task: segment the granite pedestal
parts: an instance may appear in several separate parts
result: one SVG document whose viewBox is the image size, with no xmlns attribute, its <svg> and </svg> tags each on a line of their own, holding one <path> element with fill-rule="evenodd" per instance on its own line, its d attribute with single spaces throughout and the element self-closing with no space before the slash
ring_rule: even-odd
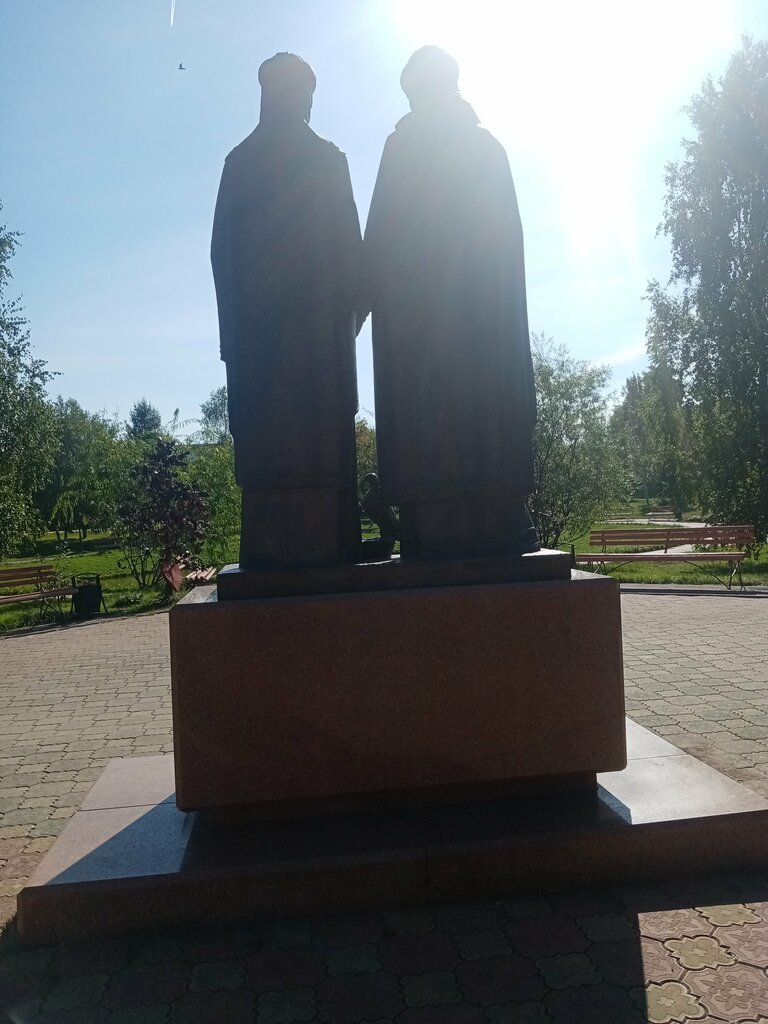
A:
<svg viewBox="0 0 768 1024">
<path fill-rule="evenodd" d="M 184 810 L 203 810 L 223 816 L 279 817 L 521 793 L 595 788 L 595 773 L 622 769 L 626 762 L 619 588 L 614 580 L 569 570 L 568 555 L 545 552 L 515 560 L 346 566 L 291 574 L 226 573 L 218 586 L 229 599 L 219 600 L 215 588 L 198 588 L 171 610 L 170 621 L 177 806 Z M 310 591 L 285 597 L 296 585 Z"/>
<path fill-rule="evenodd" d="M 633 723 L 627 721 L 629 760 L 626 770 L 598 776 L 599 787 L 590 793 L 479 801 L 237 825 L 212 827 L 199 813 L 184 813 L 175 806 L 173 760 L 170 755 L 112 760 L 18 898 L 20 938 L 26 942 L 51 942 L 71 938 L 299 915 L 459 901 L 586 885 L 602 885 L 663 875 L 749 867 L 764 870 L 768 863 L 768 801 Z"/>
</svg>

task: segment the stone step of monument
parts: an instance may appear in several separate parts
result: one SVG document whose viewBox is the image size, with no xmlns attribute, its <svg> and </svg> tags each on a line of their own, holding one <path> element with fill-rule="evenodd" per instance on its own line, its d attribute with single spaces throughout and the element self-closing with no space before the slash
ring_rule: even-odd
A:
<svg viewBox="0 0 768 1024">
<path fill-rule="evenodd" d="M 623 771 L 598 775 L 599 786 L 591 793 L 484 801 L 235 826 L 210 826 L 198 814 L 179 811 L 175 805 L 172 755 L 112 760 L 19 897 L 19 933 L 24 942 L 51 942 L 69 938 L 165 928 L 513 895 L 533 891 L 614 883 L 684 872 L 768 867 L 768 801 L 628 720 L 629 765 Z"/>
</svg>

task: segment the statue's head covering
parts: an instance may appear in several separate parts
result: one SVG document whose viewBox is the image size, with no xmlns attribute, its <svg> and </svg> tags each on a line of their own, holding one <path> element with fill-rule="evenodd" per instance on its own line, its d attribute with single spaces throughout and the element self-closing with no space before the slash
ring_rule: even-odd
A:
<svg viewBox="0 0 768 1024">
<path fill-rule="evenodd" d="M 312 96 L 316 87 L 316 76 L 310 65 L 295 53 L 281 52 L 263 62 L 259 69 L 258 79 L 262 88 L 261 111 L 261 119 L 270 118 L 290 119 L 299 118 L 308 121 L 312 103 Z"/>
<path fill-rule="evenodd" d="M 447 97 L 458 95 L 458 87 L 459 65 L 453 57 L 440 47 L 429 45 L 419 49 L 411 56 L 401 74 L 400 83 L 402 88 L 409 100 L 412 108 L 427 103 L 431 103 Z"/>
</svg>

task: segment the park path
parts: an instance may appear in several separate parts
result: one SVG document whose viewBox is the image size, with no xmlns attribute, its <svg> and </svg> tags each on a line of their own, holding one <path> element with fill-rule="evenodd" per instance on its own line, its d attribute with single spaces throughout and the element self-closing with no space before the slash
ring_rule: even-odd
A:
<svg viewBox="0 0 768 1024">
<path fill-rule="evenodd" d="M 0 924 L 15 912 L 15 895 L 112 757 L 172 752 L 167 613 L 152 615 L 125 617 L 22 632 L 0 638 Z"/>
<path fill-rule="evenodd" d="M 627 715 L 642 725 L 768 798 L 768 588 L 754 587 L 743 593 L 712 587 L 634 585 L 621 587 Z"/>
<path fill-rule="evenodd" d="M 660 1024 L 689 1021 L 768 1022 L 768 875 L 733 874 L 726 878 L 658 880 L 654 885 L 417 909 L 251 927 L 135 936 L 127 939 L 20 949 L 12 927 L 0 938 L 0 1018 L 47 1024 L 134 1024 L 242 1021 L 275 1024 L 303 1021 L 396 1024 Z M 168 752 L 172 748 L 167 614 L 154 614 L 37 630 L 0 638 L 0 920 L 13 917 L 16 894 L 110 758 Z M 622 597 L 627 709 L 632 718 L 768 797 L 768 591 L 733 594 L 718 588 L 626 587 Z"/>
</svg>

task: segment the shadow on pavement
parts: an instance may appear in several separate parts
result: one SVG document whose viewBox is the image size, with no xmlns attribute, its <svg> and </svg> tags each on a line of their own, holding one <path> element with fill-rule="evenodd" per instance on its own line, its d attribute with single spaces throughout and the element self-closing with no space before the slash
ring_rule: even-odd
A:
<svg viewBox="0 0 768 1024">
<path fill-rule="evenodd" d="M 602 890 L 572 891 L 498 900 L 224 928 L 178 931 L 32 948 L 20 947 L 13 923 L 0 938 L 0 1006 L 4 1020 L 32 1024 L 112 1024 L 119 1021 L 165 1022 L 316 1021 L 344 1024 L 368 1021 L 422 1024 L 637 1024 L 649 1020 L 715 1017 L 730 1019 L 722 1001 L 735 990 L 728 979 L 738 974 L 738 1018 L 759 1018 L 765 1000 L 764 975 L 755 958 L 764 957 L 768 927 L 768 875 L 739 874 L 730 876 L 690 876 Z"/>
</svg>

